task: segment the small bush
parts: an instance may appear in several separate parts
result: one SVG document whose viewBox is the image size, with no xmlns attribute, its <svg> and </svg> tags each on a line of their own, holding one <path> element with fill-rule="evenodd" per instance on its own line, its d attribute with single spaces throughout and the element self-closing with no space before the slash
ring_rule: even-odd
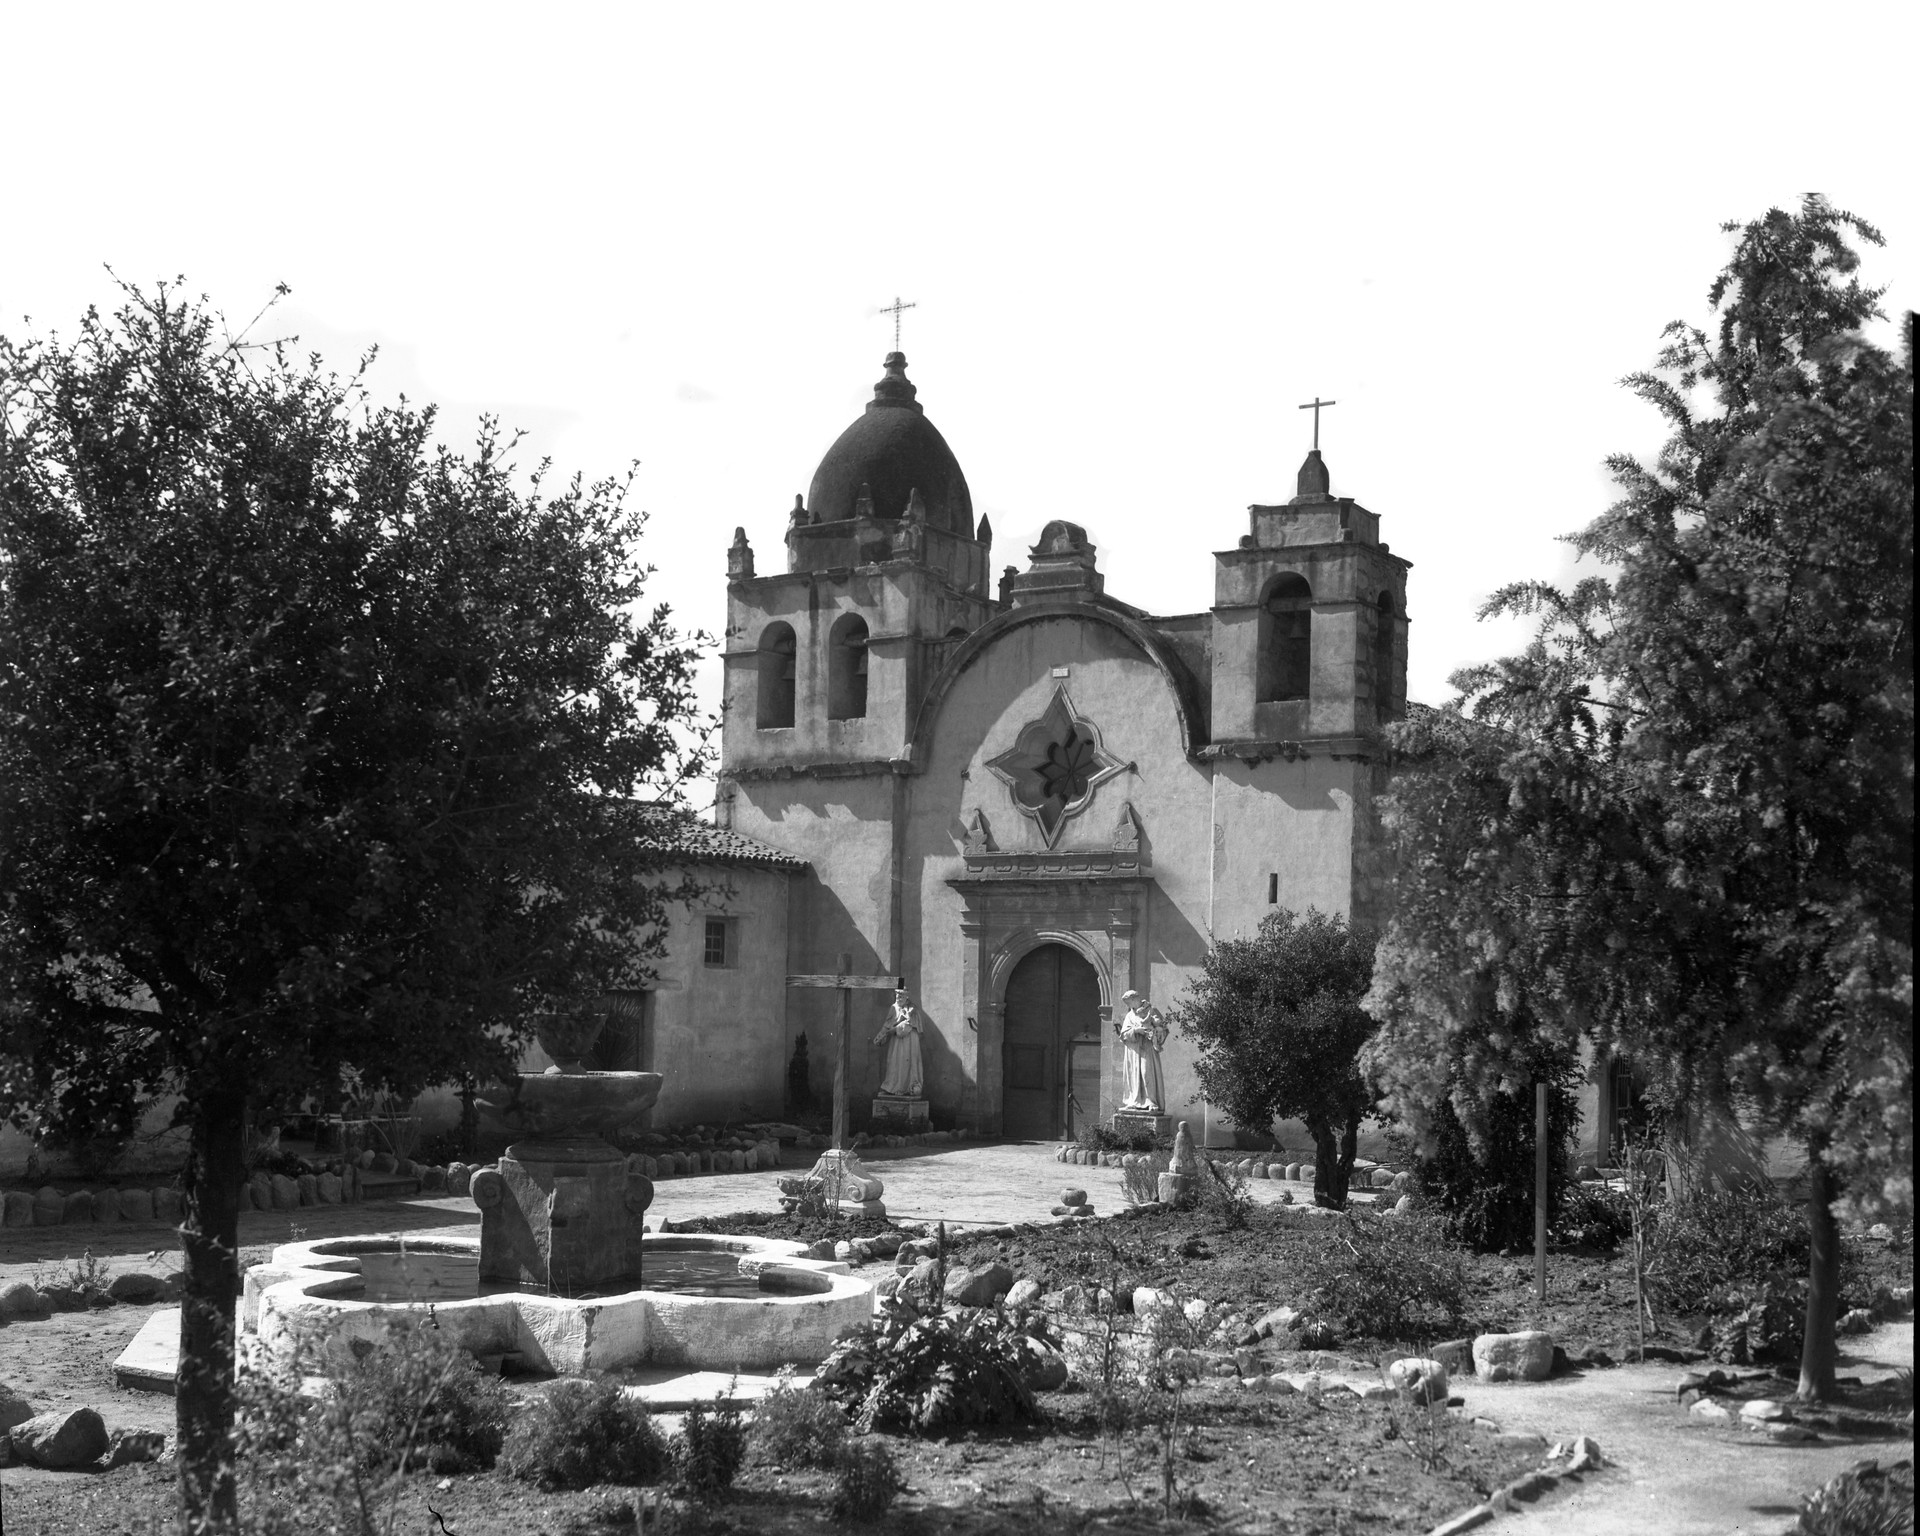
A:
<svg viewBox="0 0 1920 1536">
<path fill-rule="evenodd" d="M 1867 1464 L 1842 1473 L 1804 1498 L 1793 1536 L 1914 1536 L 1915 1487 L 1912 1463 L 1908 1462 L 1884 1470 L 1876 1464 Z"/>
<path fill-rule="evenodd" d="M 1762 1284 L 1771 1277 L 1786 1279 L 1806 1276 L 1811 1246 L 1804 1213 L 1769 1187 L 1738 1191 L 1714 1190 L 1697 1192 L 1682 1202 L 1659 1206 L 1654 1223 L 1655 1255 L 1649 1266 L 1648 1283 L 1657 1300 L 1673 1311 L 1691 1313 L 1732 1310 L 1737 1304 L 1729 1290 L 1730 1283 Z"/>
<path fill-rule="evenodd" d="M 349 1429 L 359 1465 L 374 1469 L 394 1468 L 404 1460 L 442 1472 L 468 1472 L 492 1467 L 501 1450 L 511 1402 L 499 1379 L 484 1374 L 471 1354 L 436 1328 L 396 1322 L 389 1326 L 386 1346 L 369 1350 L 336 1375 L 337 1401 Z"/>
<path fill-rule="evenodd" d="M 1124 1197 L 1130 1204 L 1148 1204 L 1158 1201 L 1158 1177 L 1169 1170 L 1171 1162 L 1170 1153 L 1157 1151 L 1141 1154 L 1140 1158 L 1122 1166 L 1122 1186 Z"/>
<path fill-rule="evenodd" d="M 1482 1146 L 1477 1151 L 1449 1101 L 1442 1100 L 1435 1124 L 1432 1150 L 1415 1163 L 1419 1189 L 1443 1212 L 1451 1237 L 1480 1249 L 1527 1248 L 1534 1242 L 1535 1104 L 1532 1090 L 1494 1095 Z M 1547 1095 L 1549 1142 L 1548 1206 L 1550 1223 L 1561 1208 L 1569 1183 L 1566 1170 L 1579 1125 L 1577 1101 L 1570 1088 L 1571 1072 L 1563 1068 L 1552 1075 Z"/>
<path fill-rule="evenodd" d="M 1036 1403 L 1024 1380 L 1028 1336 L 1040 1325 L 1016 1322 L 999 1311 L 943 1312 L 923 1317 L 899 1308 L 842 1336 L 819 1369 L 816 1386 L 851 1412 L 853 1428 L 863 1434 L 882 1427 L 936 1433 L 968 1425 L 1008 1423 L 1038 1417 Z"/>
<path fill-rule="evenodd" d="M 1151 1131 L 1142 1129 L 1119 1132 L 1095 1120 L 1084 1125 L 1075 1138 L 1076 1144 L 1085 1150 L 1107 1152 L 1153 1152 L 1168 1144 L 1157 1139 Z"/>
<path fill-rule="evenodd" d="M 570 1379 L 557 1382 L 516 1418 L 506 1436 L 498 1463 L 509 1475 L 548 1488 L 581 1489 L 597 1483 L 644 1485 L 660 1481 L 670 1468 L 670 1455 L 644 1404 L 604 1381 Z"/>
<path fill-rule="evenodd" d="M 1556 1242 L 1598 1249 L 1612 1249 L 1631 1236 L 1632 1218 L 1627 1195 L 1622 1191 L 1601 1186 L 1570 1185 L 1560 1207 L 1550 1234 Z"/>
<path fill-rule="evenodd" d="M 1198 1190 L 1198 1206 L 1203 1213 L 1219 1222 L 1227 1230 L 1242 1230 L 1248 1225 L 1254 1205 L 1246 1175 L 1233 1166 L 1223 1168 L 1213 1160 L 1203 1158 Z"/>
<path fill-rule="evenodd" d="M 1289 1250 L 1290 1267 L 1305 1311 L 1317 1320 L 1333 1323 L 1345 1334 L 1411 1341 L 1444 1337 L 1460 1330 L 1466 1310 L 1467 1284 L 1463 1261 L 1449 1243 L 1443 1218 L 1412 1212 L 1383 1217 L 1352 1213 L 1337 1219 L 1316 1217 L 1316 1226 Z"/>
<path fill-rule="evenodd" d="M 785 1470 L 831 1466 L 847 1435 L 844 1410 L 823 1391 L 794 1386 L 791 1366 L 782 1369 L 776 1388 L 757 1402 L 750 1438 L 757 1457 L 768 1464 Z"/>
<path fill-rule="evenodd" d="M 879 1440 L 844 1441 L 838 1448 L 834 1461 L 836 1475 L 830 1513 L 837 1519 L 864 1524 L 878 1520 L 890 1507 L 904 1486 L 889 1448 Z"/>
<path fill-rule="evenodd" d="M 731 1394 L 716 1400 L 711 1408 L 695 1402 L 685 1413 L 681 1433 L 674 1438 L 672 1449 L 676 1480 L 689 1496 L 704 1503 L 722 1498 L 732 1486 L 747 1449 L 748 1431 L 740 1402 Z"/>
</svg>

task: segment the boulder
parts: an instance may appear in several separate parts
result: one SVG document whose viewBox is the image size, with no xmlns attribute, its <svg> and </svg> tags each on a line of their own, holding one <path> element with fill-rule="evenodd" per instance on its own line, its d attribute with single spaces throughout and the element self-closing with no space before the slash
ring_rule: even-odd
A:
<svg viewBox="0 0 1920 1536">
<path fill-rule="evenodd" d="M 1394 1389 L 1408 1392 L 1417 1403 L 1426 1404 L 1445 1401 L 1449 1394 L 1449 1378 L 1447 1368 L 1436 1359 L 1421 1357 L 1405 1357 L 1390 1363 L 1386 1379 Z"/>
<path fill-rule="evenodd" d="M 105 1188 L 94 1192 L 94 1219 L 103 1222 L 118 1221 L 121 1215 L 120 1191 L 112 1188 Z"/>
<path fill-rule="evenodd" d="M 473 1170 L 471 1166 L 463 1161 L 455 1161 L 448 1165 L 446 1171 L 446 1188 L 449 1195 L 464 1195 L 468 1193 Z M 659 1177 L 657 1158 L 649 1157 L 648 1177 Z"/>
<path fill-rule="evenodd" d="M 1401 1193 L 1390 1208 L 1395 1214 L 1409 1214 L 1417 1208 L 1417 1199 L 1412 1193 Z"/>
<path fill-rule="evenodd" d="M 1088 1196 L 1085 1188 L 1065 1187 L 1059 1193 L 1059 1200 L 1062 1205 L 1083 1205 L 1088 1203 Z"/>
<path fill-rule="evenodd" d="M 248 1187 L 251 1193 L 253 1209 L 265 1211 L 273 1209 L 273 1175 L 263 1170 L 255 1172 L 248 1181 Z"/>
<path fill-rule="evenodd" d="M 1147 1318 L 1163 1312 L 1170 1315 L 1177 1310 L 1177 1303 L 1169 1292 L 1151 1286 L 1136 1286 L 1131 1293 L 1131 1310 L 1136 1317 Z"/>
<path fill-rule="evenodd" d="M 1289 1333 L 1301 1325 L 1302 1315 L 1296 1308 L 1282 1305 L 1268 1312 L 1254 1322 L 1253 1329 L 1263 1338 Z"/>
<path fill-rule="evenodd" d="M 305 1207 L 314 1206 L 321 1203 L 318 1186 L 318 1176 L 311 1173 L 302 1173 L 295 1178 L 299 1206 Z"/>
<path fill-rule="evenodd" d="M 448 1181 L 447 1170 L 443 1167 L 428 1166 L 421 1171 L 421 1188 L 423 1193 L 446 1194 Z"/>
<path fill-rule="evenodd" d="M 106 1454 L 105 1466 L 108 1470 L 134 1462 L 154 1461 L 159 1459 L 165 1447 L 165 1436 L 162 1432 L 121 1429 L 113 1432 Z"/>
<path fill-rule="evenodd" d="M 31 1403 L 4 1385 L 0 1385 L 0 1440 L 4 1440 L 12 1428 L 33 1418 L 36 1412 Z"/>
<path fill-rule="evenodd" d="M 178 1224 L 184 1216 L 184 1198 L 181 1190 L 172 1186 L 161 1186 L 152 1192 L 152 1207 L 153 1219 L 172 1225 Z"/>
<path fill-rule="evenodd" d="M 1413 1177 L 1410 1171 L 1402 1171 L 1394 1174 L 1391 1182 L 1388 1187 L 1397 1192 L 1409 1192 L 1413 1187 Z"/>
<path fill-rule="evenodd" d="M 81 1222 L 91 1222 L 97 1219 L 95 1196 L 91 1191 L 80 1190 L 69 1193 L 65 1198 L 62 1224 L 73 1224 Z"/>
<path fill-rule="evenodd" d="M 154 1195 L 144 1188 L 123 1188 L 118 1192 L 119 1214 L 123 1221 L 144 1223 L 153 1220 L 156 1214 L 156 1203 Z"/>
<path fill-rule="evenodd" d="M 50 1186 L 44 1186 L 35 1192 L 32 1198 L 33 1222 L 34 1226 L 52 1226 L 62 1224 L 65 1210 L 65 1197 L 57 1190 Z"/>
<path fill-rule="evenodd" d="M 1474 1339 L 1472 1349 L 1475 1373 L 1484 1380 L 1499 1381 L 1514 1379 L 1534 1381 L 1547 1379 L 1552 1370 L 1555 1342 L 1551 1334 L 1541 1329 L 1505 1334 L 1483 1334 Z"/>
<path fill-rule="evenodd" d="M 341 1177 L 335 1173 L 327 1172 L 316 1177 L 316 1192 L 320 1201 L 326 1204 L 339 1204 L 343 1196 L 343 1186 Z"/>
<path fill-rule="evenodd" d="M 1038 1282 L 1030 1278 L 1021 1278 L 1011 1287 L 1005 1298 L 1005 1305 L 1011 1308 L 1026 1308 L 1038 1305 L 1042 1294 L 1041 1288 Z"/>
<path fill-rule="evenodd" d="M 1301 1165 L 1298 1177 L 1302 1182 L 1314 1182 L 1317 1176 L 1317 1165 L 1308 1163 Z"/>
<path fill-rule="evenodd" d="M 1011 1268 L 995 1261 L 979 1268 L 956 1267 L 949 1271 L 944 1294 L 947 1301 L 956 1305 L 990 1306 L 1009 1292 L 1016 1278 Z"/>
<path fill-rule="evenodd" d="M 1777 1400 L 1761 1398 L 1747 1401 L 1741 1405 L 1740 1414 L 1743 1419 L 1757 1423 L 1784 1422 L 1791 1418 L 1790 1411 Z"/>
<path fill-rule="evenodd" d="M 821 1239 L 809 1245 L 805 1251 L 804 1257 L 815 1260 L 831 1261 L 836 1257 L 836 1244 L 831 1239 Z"/>
<path fill-rule="evenodd" d="M 5 1192 L 0 1205 L 0 1219 L 7 1228 L 29 1226 L 33 1224 L 33 1200 L 31 1195 L 24 1191 L 11 1190 Z"/>
<path fill-rule="evenodd" d="M 292 1177 L 281 1174 L 270 1175 L 270 1198 L 271 1208 L 277 1211 L 298 1210 L 301 1204 L 299 1183 Z"/>
<path fill-rule="evenodd" d="M 73 1410 L 40 1414 L 16 1426 L 10 1433 L 14 1452 L 23 1461 L 45 1468 L 59 1470 L 78 1468 L 98 1460 L 108 1449 L 108 1435 L 100 1414 L 89 1406 Z"/>
<path fill-rule="evenodd" d="M 1383 1189 L 1391 1187 L 1394 1176 L 1392 1171 L 1383 1167 L 1375 1167 L 1368 1176 L 1371 1187 Z"/>
<path fill-rule="evenodd" d="M 1440 1364 L 1453 1376 L 1470 1375 L 1474 1371 L 1472 1339 L 1462 1338 L 1436 1344 L 1429 1347 L 1427 1358 L 1431 1358 Z"/>
<path fill-rule="evenodd" d="M 51 1311 L 51 1307 L 43 1295 L 31 1284 L 23 1280 L 16 1280 L 0 1286 L 0 1317 L 40 1317 Z"/>
<path fill-rule="evenodd" d="M 116 1301 L 134 1304 L 141 1304 L 159 1299 L 165 1292 L 165 1281 L 160 1277 L 144 1271 L 131 1271 L 115 1277 L 107 1287 L 107 1293 Z"/>
<path fill-rule="evenodd" d="M 1067 1384 L 1069 1372 L 1066 1362 L 1058 1352 L 1036 1339 L 1022 1336 L 1017 1345 L 1021 1359 L 1016 1369 L 1026 1387 L 1033 1392 L 1050 1392 L 1059 1390 Z"/>
<path fill-rule="evenodd" d="M 1733 1416 L 1727 1408 L 1711 1398 L 1701 1398 L 1692 1404 L 1688 1412 L 1694 1416 L 1710 1422 L 1731 1422 Z"/>
</svg>

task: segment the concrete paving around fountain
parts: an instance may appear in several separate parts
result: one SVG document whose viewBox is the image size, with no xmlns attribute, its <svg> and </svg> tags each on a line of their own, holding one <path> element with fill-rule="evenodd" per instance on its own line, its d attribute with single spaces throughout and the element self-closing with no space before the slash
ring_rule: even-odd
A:
<svg viewBox="0 0 1920 1536">
<path fill-rule="evenodd" d="M 386 1261 L 402 1253 L 400 1238 L 382 1236 L 326 1239 L 283 1245 L 247 1274 L 239 1325 L 276 1358 L 289 1362 L 343 1357 L 359 1339 L 378 1346 L 392 1321 L 429 1319 L 482 1360 L 511 1359 L 520 1370 L 569 1374 L 660 1366 L 707 1371 L 766 1371 L 784 1364 L 815 1365 L 844 1331 L 871 1319 L 873 1287 L 849 1274 L 844 1263 L 806 1259 L 799 1243 L 747 1237 L 649 1234 L 643 1247 L 660 1253 L 693 1251 L 736 1256 L 741 1271 L 759 1276 L 761 1290 L 751 1296 L 707 1296 L 648 1289 L 580 1299 L 510 1290 L 465 1297 L 411 1301 L 364 1301 L 363 1258 Z M 478 1241 L 451 1236 L 409 1240 L 404 1251 L 423 1260 L 478 1257 Z"/>
</svg>

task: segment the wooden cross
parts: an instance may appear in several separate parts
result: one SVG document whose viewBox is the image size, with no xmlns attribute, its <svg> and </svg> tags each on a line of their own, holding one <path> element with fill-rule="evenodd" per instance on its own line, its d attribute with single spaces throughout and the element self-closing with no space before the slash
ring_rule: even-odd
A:
<svg viewBox="0 0 1920 1536">
<path fill-rule="evenodd" d="M 894 319 L 895 335 L 893 351 L 900 351 L 900 335 L 901 313 L 907 308 L 917 307 L 917 302 L 903 303 L 897 294 L 892 306 L 882 306 L 878 312 L 892 314 Z"/>
<path fill-rule="evenodd" d="M 1328 400 L 1322 400 L 1317 397 L 1314 401 L 1309 403 L 1300 405 L 1299 409 L 1310 409 L 1314 411 L 1313 447 L 1314 451 L 1318 451 L 1318 439 L 1319 413 L 1322 408 L 1334 405 L 1338 401 Z"/>
<path fill-rule="evenodd" d="M 851 1063 L 851 999 L 854 990 L 898 990 L 904 987 L 904 978 L 895 975 L 857 974 L 851 972 L 851 956 L 843 952 L 838 958 L 838 970 L 832 974 L 792 974 L 787 977 L 787 986 L 799 988 L 838 988 L 841 994 L 840 1024 L 835 1063 L 832 1120 L 832 1145 L 837 1150 L 845 1150 L 848 1144 L 849 1118 L 848 1100 Z"/>
</svg>

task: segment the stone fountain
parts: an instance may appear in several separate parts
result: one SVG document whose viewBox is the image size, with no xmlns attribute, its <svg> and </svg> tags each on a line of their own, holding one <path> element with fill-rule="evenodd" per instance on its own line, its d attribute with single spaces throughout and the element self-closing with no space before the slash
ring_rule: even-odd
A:
<svg viewBox="0 0 1920 1536">
<path fill-rule="evenodd" d="M 470 1192 L 482 1215 L 479 1275 L 483 1281 L 508 1281 L 564 1295 L 577 1294 L 621 1277 L 639 1278 L 642 1266 L 642 1218 L 653 1197 L 653 1186 L 634 1159 L 623 1155 L 606 1138 L 636 1123 L 655 1102 L 664 1079 L 653 1072 L 587 1072 L 580 1063 L 603 1024 L 598 1014 L 584 1009 L 543 1017 L 535 1036 L 556 1065 L 541 1074 L 524 1073 L 476 1103 L 488 1121 L 516 1137 L 496 1163 L 475 1173 Z"/>
<path fill-rule="evenodd" d="M 663 1078 L 653 1073 L 587 1071 L 580 1065 L 602 1022 L 583 1010 L 542 1019 L 535 1034 L 556 1065 L 544 1073 L 521 1075 L 476 1101 L 491 1122 L 516 1138 L 496 1163 L 475 1173 L 469 1190 L 482 1218 L 478 1241 L 466 1236 L 328 1238 L 284 1245 L 247 1272 L 240 1325 L 269 1355 L 287 1363 L 381 1347 L 389 1324 L 400 1319 L 429 1323 L 479 1358 L 538 1372 L 580 1373 L 642 1366 L 737 1371 L 819 1362 L 842 1333 L 871 1316 L 874 1291 L 842 1262 L 810 1259 L 799 1242 L 743 1236 L 643 1234 L 642 1218 L 654 1195 L 651 1181 L 606 1139 L 639 1119 L 658 1097 Z M 865 1200 L 878 1196 L 872 1180 L 844 1192 Z M 643 1259 L 650 1254 L 657 1279 L 643 1283 Z"/>
</svg>

